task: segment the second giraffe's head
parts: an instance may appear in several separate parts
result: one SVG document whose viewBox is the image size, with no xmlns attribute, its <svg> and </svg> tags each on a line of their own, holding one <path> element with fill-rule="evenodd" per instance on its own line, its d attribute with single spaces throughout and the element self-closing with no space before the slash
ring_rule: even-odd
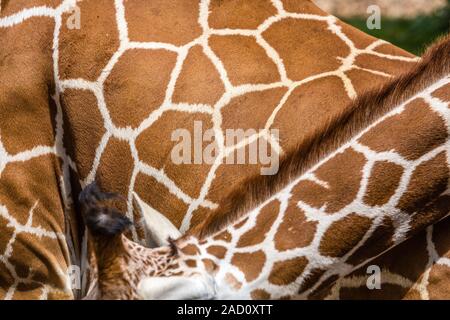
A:
<svg viewBox="0 0 450 320">
<path fill-rule="evenodd" d="M 112 207 L 109 201 L 115 198 L 114 194 L 101 192 L 95 183 L 86 187 L 80 195 L 80 202 L 85 222 L 90 234 L 92 247 L 98 273 L 96 287 L 89 297 L 97 299 L 212 299 L 216 297 L 216 284 L 210 272 L 214 271 L 215 265 L 212 261 L 201 261 L 198 247 L 186 239 L 181 239 L 181 234 L 175 226 L 165 217 L 142 201 L 137 194 L 133 195 L 134 208 L 144 217 L 146 232 L 148 236 L 147 246 L 143 246 L 128 239 L 123 233 L 133 224 L 127 217 Z"/>
</svg>

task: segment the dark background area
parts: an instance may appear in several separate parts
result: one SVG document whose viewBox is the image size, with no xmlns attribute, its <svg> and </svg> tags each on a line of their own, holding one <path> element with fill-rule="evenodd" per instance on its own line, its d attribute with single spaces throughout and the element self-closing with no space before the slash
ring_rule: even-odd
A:
<svg viewBox="0 0 450 320">
<path fill-rule="evenodd" d="M 436 1 L 426 0 L 345 0 L 313 0 L 326 11 L 337 16 L 346 22 L 369 34 L 390 42 L 408 51 L 417 55 L 421 55 L 426 47 L 439 37 L 450 32 L 450 0 L 447 0 L 447 6 L 443 0 L 442 4 L 436 8 Z M 378 5 L 381 9 L 381 29 L 368 30 L 366 23 L 369 16 L 366 10 L 371 5 Z M 417 11 L 417 15 L 413 13 Z"/>
<path fill-rule="evenodd" d="M 368 30 L 366 24 L 366 18 L 353 17 L 349 18 L 342 17 L 343 20 L 363 31 L 374 36 L 388 41 L 416 55 L 420 55 L 426 47 L 438 37 L 447 33 L 450 31 L 450 0 L 448 0 L 447 6 L 441 9 L 436 10 L 432 15 L 420 15 L 413 19 L 401 18 L 394 18 L 382 17 L 382 29 Z"/>
</svg>

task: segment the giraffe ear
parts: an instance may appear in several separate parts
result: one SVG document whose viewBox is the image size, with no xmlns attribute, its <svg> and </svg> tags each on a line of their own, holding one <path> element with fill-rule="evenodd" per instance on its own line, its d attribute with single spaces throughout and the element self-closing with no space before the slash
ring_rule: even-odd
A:
<svg viewBox="0 0 450 320">
<path fill-rule="evenodd" d="M 137 194 L 138 193 L 133 192 L 133 201 L 136 208 L 144 218 L 146 231 L 149 236 L 152 243 L 159 247 L 169 245 L 168 238 L 175 239 L 180 238 L 181 234 L 180 231 L 163 215 L 151 207 L 142 200 Z"/>
<path fill-rule="evenodd" d="M 187 277 L 183 276 L 161 277 L 151 277 L 143 279 L 138 286 L 138 293 L 142 299 L 147 300 L 194 300 L 199 299 L 203 300 L 207 299 L 211 299 L 215 296 L 214 287 L 211 282 L 204 276 L 196 275 L 198 276 Z"/>
</svg>

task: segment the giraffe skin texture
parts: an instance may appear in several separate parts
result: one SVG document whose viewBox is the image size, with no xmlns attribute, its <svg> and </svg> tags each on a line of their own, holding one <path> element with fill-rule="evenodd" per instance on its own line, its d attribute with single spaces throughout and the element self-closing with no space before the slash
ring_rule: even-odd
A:
<svg viewBox="0 0 450 320">
<path fill-rule="evenodd" d="M 122 282 L 118 288 L 113 287 L 117 280 L 111 273 L 106 280 L 99 279 L 99 297 L 121 290 L 128 290 L 128 296 L 157 299 L 164 298 L 268 299 L 313 299 L 338 297 L 342 288 L 359 288 L 357 273 L 359 268 L 380 257 L 389 261 L 389 253 L 409 245 L 408 240 L 417 241 L 426 233 L 427 247 L 433 260 L 427 262 L 427 269 L 418 283 L 409 288 L 425 298 L 431 294 L 426 287 L 430 282 L 431 268 L 448 264 L 447 257 L 440 258 L 433 236 L 434 228 L 445 230 L 450 210 L 450 35 L 430 48 L 416 68 L 374 92 L 368 93 L 357 100 L 349 113 L 343 113 L 334 125 L 330 125 L 318 141 L 325 152 L 312 148 L 294 150 L 295 155 L 302 152 L 319 154 L 304 170 L 288 166 L 280 166 L 292 180 L 275 180 L 268 178 L 263 188 L 274 182 L 283 185 L 267 198 L 234 196 L 227 200 L 231 203 L 230 210 L 244 210 L 238 214 L 228 211 L 229 219 L 224 223 L 216 220 L 227 205 L 220 206 L 214 219 L 210 218 L 173 243 L 176 248 L 171 254 L 164 253 L 158 262 L 167 272 L 157 267 L 155 272 L 139 270 L 133 275 L 133 281 L 124 286 L 131 273 L 122 259 L 114 259 L 98 269 L 100 273 L 114 265 L 114 273 Z M 122 245 L 111 245 L 111 241 L 96 238 L 95 226 L 88 226 L 94 237 L 94 246 L 117 252 L 108 256 L 139 256 L 131 265 L 149 265 L 149 261 L 158 261 L 154 253 L 161 249 L 136 248 L 136 243 L 132 244 L 118 231 L 113 236 Z M 250 180 L 242 188 L 241 194 L 268 195 Z M 384 275 L 388 281 L 407 281 L 385 271 Z M 251 204 L 234 205 L 237 198 Z M 192 291 L 193 278 L 201 289 Z M 110 291 L 104 292 L 100 288 L 107 284 Z M 256 177 L 257 185 L 261 187 L 261 179 Z M 336 149 L 331 141 L 337 141 Z"/>
<path fill-rule="evenodd" d="M 123 195 L 114 204 L 134 223 L 127 236 L 142 244 L 147 237 L 141 216 L 134 212 L 131 199 L 134 192 L 169 219 L 184 232 L 196 226 L 218 207 L 219 203 L 250 177 L 260 172 L 260 164 L 226 165 L 222 161 L 225 154 L 244 147 L 240 143 L 225 148 L 220 138 L 227 128 L 265 129 L 252 138 L 269 141 L 273 151 L 283 155 L 315 132 L 323 130 L 328 120 L 336 117 L 351 106 L 355 98 L 413 67 L 419 61 L 416 57 L 390 44 L 366 35 L 322 11 L 310 1 L 299 0 L 215 1 L 171 0 L 169 6 L 167 1 L 41 0 L 2 0 L 0 15 L 0 299 L 71 299 L 84 297 L 90 285 L 95 283 L 95 269 L 89 270 L 89 262 L 93 261 L 77 199 L 81 188 L 96 180 L 106 190 Z M 173 165 L 167 156 L 173 146 L 170 135 L 175 128 L 184 127 L 193 132 L 193 121 L 202 121 L 204 128 L 214 128 L 221 153 L 213 165 Z M 446 251 L 444 240 L 437 255 L 426 249 L 416 253 L 420 256 L 426 254 L 431 264 Z M 414 283 L 429 267 L 426 261 L 417 265 L 417 272 L 403 283 Z M 439 264 L 438 272 L 430 272 L 426 279 L 445 279 L 447 265 Z M 272 127 L 281 131 L 279 141 L 267 134 Z M 79 8 L 80 28 L 72 28 L 76 13 Z M 432 298 L 443 296 L 428 294 Z"/>
</svg>

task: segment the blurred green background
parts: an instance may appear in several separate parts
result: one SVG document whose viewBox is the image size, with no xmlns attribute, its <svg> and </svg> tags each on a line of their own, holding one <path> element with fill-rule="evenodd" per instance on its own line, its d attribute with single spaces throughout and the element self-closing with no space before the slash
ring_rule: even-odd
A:
<svg viewBox="0 0 450 320">
<path fill-rule="evenodd" d="M 437 10 L 428 15 L 420 15 L 414 18 L 394 18 L 382 17 L 381 23 L 382 29 L 369 30 L 366 25 L 366 21 L 367 17 L 351 17 L 353 18 L 340 17 L 341 19 L 363 31 L 374 36 L 388 41 L 408 51 L 417 55 L 421 55 L 426 47 L 438 37 L 444 34 L 449 33 L 450 29 L 450 0 L 447 0 L 447 6 Z"/>
</svg>

